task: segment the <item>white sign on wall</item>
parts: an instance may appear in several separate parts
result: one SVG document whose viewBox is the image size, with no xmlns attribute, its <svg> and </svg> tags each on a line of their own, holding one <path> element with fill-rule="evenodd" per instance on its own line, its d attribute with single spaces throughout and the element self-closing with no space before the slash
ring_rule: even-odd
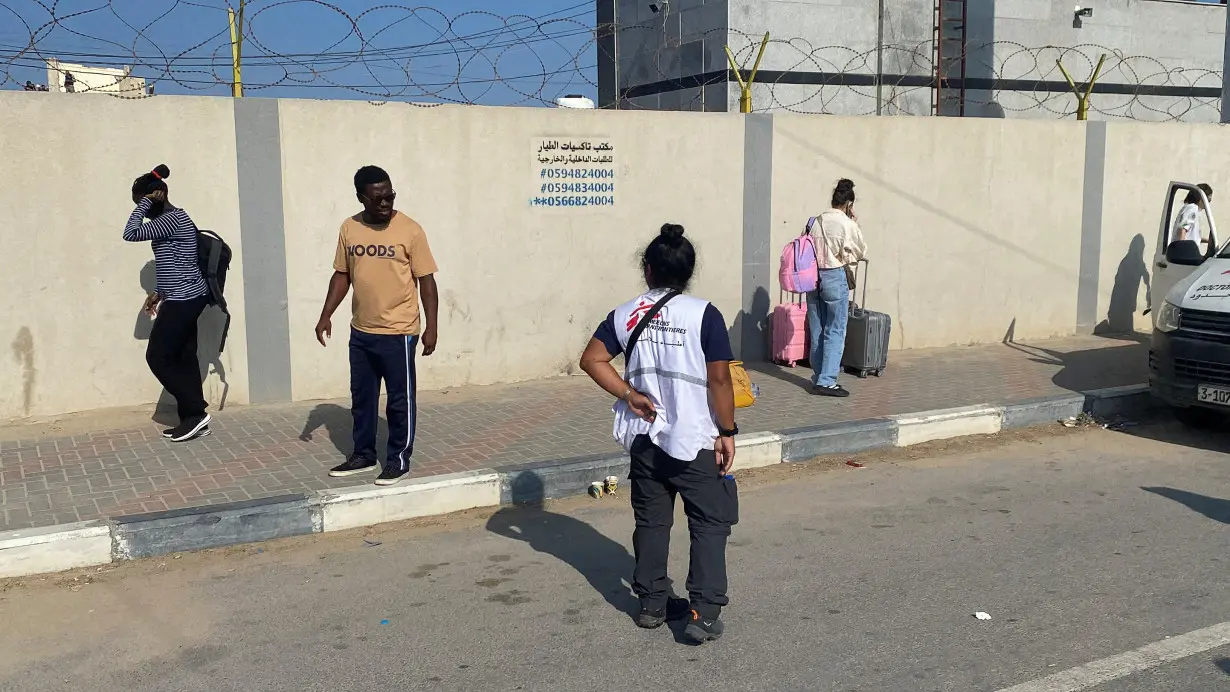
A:
<svg viewBox="0 0 1230 692">
<path fill-rule="evenodd" d="M 615 204 L 617 170 L 615 164 L 615 148 L 607 138 L 560 138 L 550 137 L 532 139 L 531 147 L 533 176 L 530 205 L 536 208 L 566 208 L 609 207 Z"/>
</svg>

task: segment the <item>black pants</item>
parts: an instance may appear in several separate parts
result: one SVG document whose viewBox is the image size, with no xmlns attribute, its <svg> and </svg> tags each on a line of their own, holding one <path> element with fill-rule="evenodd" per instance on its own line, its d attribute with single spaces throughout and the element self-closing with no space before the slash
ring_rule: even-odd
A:
<svg viewBox="0 0 1230 692">
<path fill-rule="evenodd" d="M 416 387 L 415 354 L 419 337 L 412 335 L 386 335 L 365 333 L 352 328 L 349 346 L 352 401 L 354 454 L 365 459 L 377 459 L 376 451 L 379 397 L 382 379 L 387 393 L 386 414 L 389 430 L 385 468 L 404 471 L 409 469 L 409 460 L 412 455 L 416 429 Z"/>
<path fill-rule="evenodd" d="M 203 394 L 201 374 L 197 353 L 198 345 L 198 319 L 208 303 L 208 297 L 185 300 L 166 300 L 161 304 L 154 322 L 147 347 L 146 360 L 152 372 L 168 393 L 176 399 L 180 422 L 205 415 L 206 405 Z"/>
<path fill-rule="evenodd" d="M 632 587 L 645 608 L 664 608 L 669 597 L 667 568 L 670 534 L 674 516 L 675 496 L 681 494 L 690 531 L 690 564 L 687 585 L 691 607 L 706 619 L 718 618 L 722 607 L 728 604 L 727 591 L 726 544 L 732 527 L 738 520 L 738 499 L 735 481 L 724 479 L 717 466 L 713 449 L 702 450 L 695 460 L 687 461 L 674 459 L 644 436 L 636 438 L 631 451 L 630 487 L 636 526 L 633 539 L 636 563 Z"/>
</svg>

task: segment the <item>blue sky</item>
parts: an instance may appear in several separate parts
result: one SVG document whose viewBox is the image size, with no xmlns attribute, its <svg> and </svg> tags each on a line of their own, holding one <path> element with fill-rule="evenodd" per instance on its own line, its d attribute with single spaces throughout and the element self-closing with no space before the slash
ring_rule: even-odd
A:
<svg viewBox="0 0 1230 692">
<path fill-rule="evenodd" d="M 594 2 L 590 0 L 437 0 L 434 6 L 395 5 L 377 0 L 330 0 L 332 4 L 357 20 L 358 38 L 353 22 L 317 0 L 248 0 L 245 18 L 248 30 L 244 46 L 244 80 L 249 96 L 374 99 L 387 94 L 392 100 L 473 102 L 494 105 L 537 105 L 568 93 L 595 94 Z M 2 88 L 14 88 L 28 80 L 45 83 L 45 70 L 37 69 L 44 57 L 58 57 L 64 61 L 115 67 L 134 63 L 134 74 L 157 82 L 157 93 L 229 94 L 230 52 L 225 0 L 59 0 L 53 19 L 46 8 L 54 3 L 31 0 L 0 0 L 0 79 L 11 78 Z M 37 52 L 18 55 L 34 34 Z"/>
</svg>

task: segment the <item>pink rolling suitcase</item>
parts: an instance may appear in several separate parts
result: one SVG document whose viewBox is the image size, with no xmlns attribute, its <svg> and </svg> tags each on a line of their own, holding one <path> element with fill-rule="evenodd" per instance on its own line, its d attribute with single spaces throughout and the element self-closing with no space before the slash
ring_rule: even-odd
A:
<svg viewBox="0 0 1230 692">
<path fill-rule="evenodd" d="M 796 302 L 782 303 L 774 308 L 771 320 L 771 333 L 772 357 L 774 362 L 792 367 L 808 358 L 807 309 L 804 302 L 797 302 L 805 299 L 803 294 L 790 294 Z"/>
</svg>

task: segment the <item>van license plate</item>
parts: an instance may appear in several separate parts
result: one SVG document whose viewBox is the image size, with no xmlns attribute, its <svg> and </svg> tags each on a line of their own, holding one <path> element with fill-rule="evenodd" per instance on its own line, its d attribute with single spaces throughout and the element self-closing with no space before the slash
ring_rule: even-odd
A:
<svg viewBox="0 0 1230 692">
<path fill-rule="evenodd" d="M 1202 403 L 1209 403 L 1227 406 L 1230 406 L 1230 388 L 1207 386 L 1209 385 L 1198 385 L 1198 401 Z"/>
</svg>

